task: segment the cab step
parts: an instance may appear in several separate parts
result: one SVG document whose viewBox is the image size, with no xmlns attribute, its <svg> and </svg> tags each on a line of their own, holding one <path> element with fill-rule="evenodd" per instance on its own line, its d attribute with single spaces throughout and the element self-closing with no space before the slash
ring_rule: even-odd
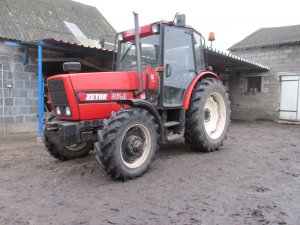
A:
<svg viewBox="0 0 300 225">
<path fill-rule="evenodd" d="M 175 126 L 180 125 L 180 122 L 176 121 L 171 121 L 164 123 L 164 127 L 171 127 Z"/>
</svg>

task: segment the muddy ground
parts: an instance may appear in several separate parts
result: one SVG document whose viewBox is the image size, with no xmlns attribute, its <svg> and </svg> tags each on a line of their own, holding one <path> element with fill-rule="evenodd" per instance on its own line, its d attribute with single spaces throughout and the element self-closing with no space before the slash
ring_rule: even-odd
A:
<svg viewBox="0 0 300 225">
<path fill-rule="evenodd" d="M 95 161 L 93 152 L 86 158 L 65 162 L 61 162 L 51 157 L 36 140 L 36 134 L 9 135 L 0 137 L 0 224 L 213 224 L 233 224 L 300 224 L 300 125 L 281 125 L 269 122 L 232 122 L 227 140 L 221 151 L 207 154 L 191 152 L 181 140 L 162 147 L 158 152 L 149 172 L 142 177 L 125 183 L 114 181 L 101 173 Z"/>
</svg>

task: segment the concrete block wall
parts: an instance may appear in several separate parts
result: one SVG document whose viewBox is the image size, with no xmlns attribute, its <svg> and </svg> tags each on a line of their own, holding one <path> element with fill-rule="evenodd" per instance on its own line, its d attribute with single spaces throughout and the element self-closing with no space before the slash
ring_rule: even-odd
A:
<svg viewBox="0 0 300 225">
<path fill-rule="evenodd" d="M 262 64 L 271 68 L 270 71 L 262 73 L 246 74 L 239 74 L 231 75 L 229 81 L 229 96 L 231 103 L 232 115 L 232 119 L 251 120 L 257 120 L 261 119 L 266 120 L 274 120 L 278 119 L 280 102 L 280 79 L 279 74 L 283 72 L 288 74 L 298 72 L 300 71 L 300 45 L 284 45 L 278 46 L 261 48 L 237 50 L 230 53 Z M 246 81 L 248 76 L 262 76 L 262 91 L 259 93 L 250 93 L 246 91 Z"/>
<path fill-rule="evenodd" d="M 5 128 L 6 133 L 23 132 L 28 132 L 37 131 L 38 125 L 38 119 L 37 115 L 38 111 L 38 95 L 37 66 L 35 54 L 28 54 L 28 64 L 23 65 L 23 50 L 19 48 L 5 45 L 3 41 L 0 41 L 0 135 L 4 133 L 4 128 Z M 1 65 L 3 65 L 3 80 L 2 77 Z"/>
</svg>

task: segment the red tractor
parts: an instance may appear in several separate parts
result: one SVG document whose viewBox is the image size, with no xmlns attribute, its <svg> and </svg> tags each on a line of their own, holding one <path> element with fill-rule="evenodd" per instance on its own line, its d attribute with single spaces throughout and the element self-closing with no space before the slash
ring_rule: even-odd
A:
<svg viewBox="0 0 300 225">
<path fill-rule="evenodd" d="M 87 156 L 94 145 L 96 152 L 96 158 L 102 169 L 114 179 L 126 180 L 135 178 L 144 174 L 149 168 L 159 143 L 165 143 L 176 138 L 184 137 L 187 145 L 193 150 L 203 152 L 211 152 L 219 149 L 225 139 L 230 119 L 230 113 L 228 96 L 219 76 L 211 71 L 211 67 L 207 66 L 207 62 L 204 51 L 205 46 L 204 39 L 199 32 L 185 25 L 185 19 L 184 15 L 177 16 L 176 23 L 162 21 L 138 28 L 137 14 L 135 14 L 135 29 L 117 34 L 117 57 L 115 62 L 117 72 L 75 73 L 52 76 L 48 80 L 48 88 L 54 115 L 45 121 L 44 128 L 44 141 L 46 148 L 52 156 L 61 160 L 67 160 Z"/>
</svg>

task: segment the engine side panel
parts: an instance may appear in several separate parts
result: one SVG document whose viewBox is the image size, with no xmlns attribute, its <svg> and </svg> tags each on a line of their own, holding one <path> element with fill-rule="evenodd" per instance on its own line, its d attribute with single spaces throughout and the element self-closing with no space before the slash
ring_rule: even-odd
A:
<svg viewBox="0 0 300 225">
<path fill-rule="evenodd" d="M 115 112 L 120 110 L 120 106 L 116 103 L 112 102 L 108 103 L 104 103 L 88 104 L 80 104 L 78 105 L 80 113 L 80 116 L 81 120 L 88 120 L 99 119 L 108 118 L 111 116 L 111 112 L 114 111 L 116 111 Z"/>
<path fill-rule="evenodd" d="M 77 98 L 80 115 L 81 120 L 86 120 L 101 119 L 110 117 L 112 111 L 116 112 L 120 110 L 120 106 L 114 101 L 126 99 L 130 99 L 134 98 L 133 92 L 111 91 L 92 91 L 94 92 L 88 91 L 81 91 L 76 94 Z"/>
</svg>

